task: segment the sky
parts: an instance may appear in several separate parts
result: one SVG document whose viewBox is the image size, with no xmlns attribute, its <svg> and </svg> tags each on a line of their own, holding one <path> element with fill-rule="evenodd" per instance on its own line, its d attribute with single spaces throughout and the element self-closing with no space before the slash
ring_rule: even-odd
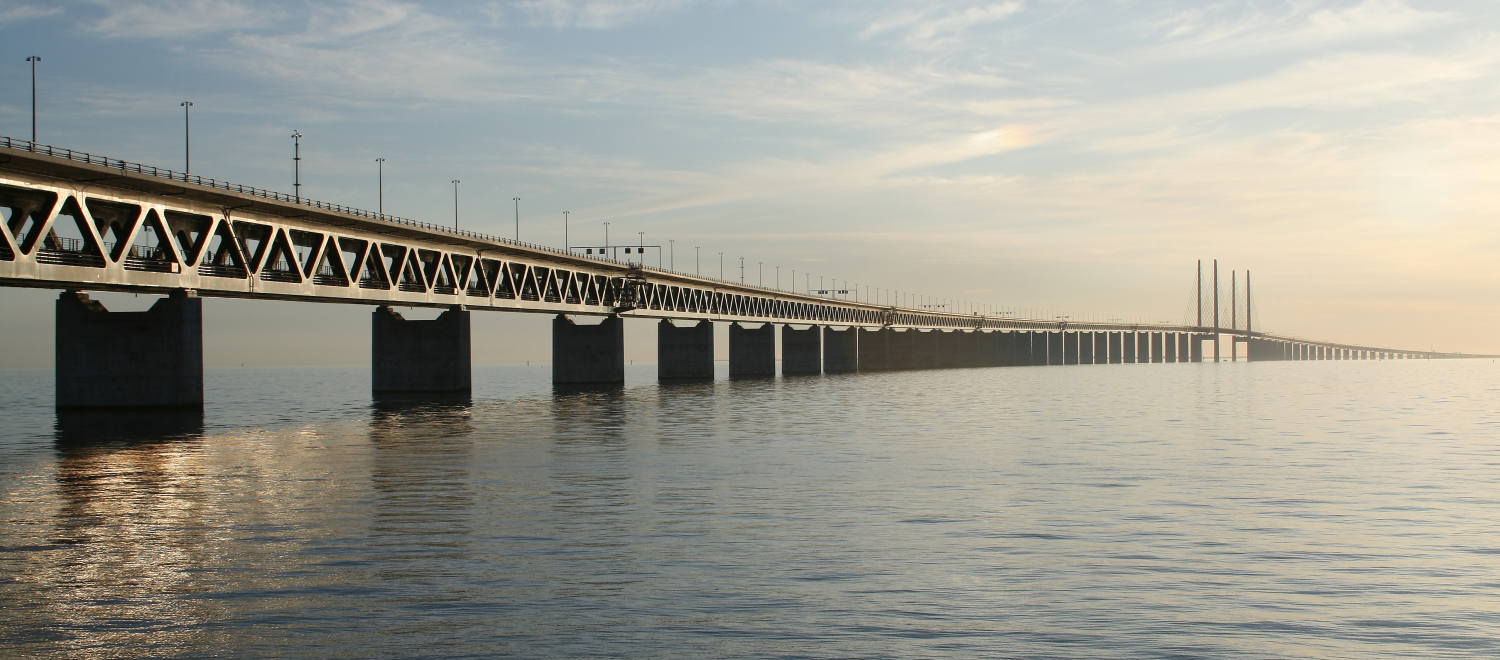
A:
<svg viewBox="0 0 1500 660">
<path fill-rule="evenodd" d="M 38 55 L 38 141 L 159 166 L 180 167 L 184 158 L 182 101 L 192 101 L 192 170 L 197 174 L 284 191 L 292 190 L 292 131 L 301 132 L 303 196 L 372 209 L 378 204 L 376 158 L 384 158 L 384 211 L 417 220 L 452 222 L 456 178 L 461 226 L 504 236 L 515 233 L 517 196 L 522 240 L 561 246 L 565 210 L 573 245 L 625 240 L 671 245 L 666 265 L 710 275 L 738 279 L 741 256 L 749 283 L 839 282 L 1061 316 L 1191 321 L 1196 263 L 1219 259 L 1227 299 L 1229 271 L 1254 273 L 1255 329 L 1322 340 L 1413 349 L 1498 353 L 1500 213 L 1500 4 L 1474 1 L 883 1 L 532 0 L 479 2 L 0 2 L 0 135 L 30 137 L 30 55 Z M 206 304 L 205 359 L 210 364 L 311 364 L 368 362 L 368 307 L 212 299 Z M 54 291 L 0 289 L 0 367 L 50 367 Z M 547 316 L 476 312 L 475 361 L 547 360 Z M 654 333 L 644 320 L 627 328 L 632 359 L 654 359 Z M 145 308 L 149 297 L 98 295 L 112 311 Z"/>
</svg>

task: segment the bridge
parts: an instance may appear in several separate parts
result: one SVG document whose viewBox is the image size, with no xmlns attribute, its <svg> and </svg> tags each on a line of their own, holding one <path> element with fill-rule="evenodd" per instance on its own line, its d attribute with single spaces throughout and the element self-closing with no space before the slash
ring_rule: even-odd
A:
<svg viewBox="0 0 1500 660">
<path fill-rule="evenodd" d="M 658 318 L 658 376 L 664 381 L 713 378 L 714 322 L 729 323 L 730 377 L 774 377 L 779 339 L 782 375 L 961 367 L 1202 362 L 1207 341 L 1217 358 L 1221 339 L 1245 344 L 1248 360 L 1432 359 L 1473 356 L 1330 343 L 1215 326 L 1029 319 L 977 311 L 965 314 L 781 290 L 696 276 L 626 261 L 496 237 L 32 142 L 0 137 L 0 286 L 63 289 L 56 306 L 57 406 L 61 409 L 132 408 L 202 408 L 202 306 L 204 296 L 372 305 L 372 388 L 377 396 L 468 392 L 470 388 L 469 315 L 477 310 L 552 314 L 552 374 L 556 385 L 611 385 L 624 383 L 623 318 Z M 110 312 L 88 296 L 90 290 L 164 295 L 146 312 Z M 392 309 L 397 306 L 445 309 L 434 321 L 406 320 Z"/>
</svg>

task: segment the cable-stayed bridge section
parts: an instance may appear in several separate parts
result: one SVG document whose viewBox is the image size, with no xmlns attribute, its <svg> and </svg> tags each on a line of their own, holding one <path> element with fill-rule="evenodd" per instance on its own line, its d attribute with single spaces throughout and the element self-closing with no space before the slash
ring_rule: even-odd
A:
<svg viewBox="0 0 1500 660">
<path fill-rule="evenodd" d="M 785 374 L 972 366 L 1201 361 L 1204 340 L 1227 333 L 1208 327 L 1059 321 L 912 309 L 746 285 L 490 236 L 90 154 L 0 137 L 0 285 L 65 290 L 57 304 L 58 407 L 66 408 L 123 407 L 202 407 L 201 297 L 208 296 L 373 305 L 372 377 L 376 393 L 466 392 L 469 387 L 469 315 L 472 309 L 554 314 L 553 373 L 558 384 L 607 384 L 623 382 L 623 317 L 659 318 L 659 375 L 665 380 L 713 377 L 713 322 L 730 322 L 730 373 L 735 376 L 775 375 L 778 325 Z M 1247 342 L 1250 360 L 1453 357 L 1448 355 L 1321 343 L 1234 330 L 1235 341 Z M 87 290 L 166 294 L 148 313 L 111 313 L 87 296 Z M 391 308 L 401 306 L 445 308 L 436 321 L 407 321 Z M 604 319 L 597 325 L 577 322 L 587 316 Z"/>
</svg>

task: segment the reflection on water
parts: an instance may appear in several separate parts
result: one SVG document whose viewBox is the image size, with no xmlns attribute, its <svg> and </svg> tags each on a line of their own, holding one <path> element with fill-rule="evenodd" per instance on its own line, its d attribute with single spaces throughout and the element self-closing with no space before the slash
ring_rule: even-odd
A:
<svg viewBox="0 0 1500 660">
<path fill-rule="evenodd" d="M 476 368 L 473 400 L 369 402 L 366 369 L 209 371 L 209 409 L 197 416 L 36 415 L 0 384 L 0 547 L 0 652 L 5 657 L 1035 657 L 1494 657 L 1500 650 L 1499 500 L 1494 493 L 1500 396 L 1492 362 L 1414 363 L 1301 363 L 954 370 L 554 390 L 541 369 Z"/>
</svg>

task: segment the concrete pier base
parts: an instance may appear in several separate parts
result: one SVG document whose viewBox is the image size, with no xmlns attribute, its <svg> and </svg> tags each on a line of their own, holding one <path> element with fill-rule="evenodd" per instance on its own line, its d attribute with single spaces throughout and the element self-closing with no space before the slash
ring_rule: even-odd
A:
<svg viewBox="0 0 1500 660">
<path fill-rule="evenodd" d="M 1190 361 L 1191 347 L 1191 333 L 1177 333 L 1177 354 L 1179 362 L 1186 362 Z"/>
<path fill-rule="evenodd" d="M 554 317 L 552 343 L 553 385 L 616 385 L 624 383 L 624 358 L 623 319 L 612 315 L 597 325 L 578 325 L 564 314 Z"/>
<path fill-rule="evenodd" d="M 714 376 L 714 337 L 712 320 L 702 320 L 692 326 L 678 327 L 672 321 L 664 319 L 658 322 L 658 381 L 712 380 Z"/>
<path fill-rule="evenodd" d="M 1135 332 L 1136 342 L 1136 363 L 1151 363 L 1151 342 L 1150 344 L 1151 333 L 1147 332 Z"/>
<path fill-rule="evenodd" d="M 406 320 L 389 306 L 381 305 L 372 314 L 371 368 L 373 393 L 377 395 L 462 394 L 470 392 L 472 384 L 471 361 L 470 312 L 457 307 L 445 311 L 434 320 Z"/>
<path fill-rule="evenodd" d="M 1095 349 L 1095 333 L 1091 332 L 1081 332 L 1079 335 L 1079 364 L 1094 364 L 1093 358 Z"/>
<path fill-rule="evenodd" d="M 961 331 L 946 330 L 933 332 L 935 343 L 935 368 L 948 369 L 955 368 L 960 365 L 959 349 L 958 344 Z"/>
<path fill-rule="evenodd" d="M 733 322 L 729 327 L 728 339 L 729 343 L 729 378 L 755 378 L 772 377 L 776 376 L 775 353 L 775 326 L 771 323 L 762 324 L 759 328 L 750 329 Z"/>
<path fill-rule="evenodd" d="M 1153 363 L 1162 363 L 1165 361 L 1164 338 L 1164 334 L 1160 332 L 1152 332 L 1150 335 L 1150 361 Z"/>
<path fill-rule="evenodd" d="M 1174 363 L 1178 361 L 1177 356 L 1177 333 L 1165 333 L 1163 342 L 1164 346 L 1164 362 L 1169 363 Z"/>
<path fill-rule="evenodd" d="M 1068 365 L 1077 365 L 1080 361 L 1079 356 L 1080 352 L 1079 337 L 1079 332 L 1066 332 L 1063 336 L 1063 364 Z"/>
<path fill-rule="evenodd" d="M 938 353 L 939 331 L 912 331 L 912 369 L 933 369 L 938 367 Z"/>
<path fill-rule="evenodd" d="M 853 373 L 860 371 L 858 343 L 858 330 L 852 327 L 842 330 L 838 330 L 825 326 L 823 330 L 823 373 Z"/>
<path fill-rule="evenodd" d="M 202 326 L 202 301 L 190 292 L 177 292 L 156 302 L 147 312 L 110 312 L 85 293 L 70 291 L 62 293 L 56 303 L 55 355 L 56 405 L 57 410 L 203 410 Z"/>
<path fill-rule="evenodd" d="M 1107 364 L 1109 361 L 1109 346 L 1108 339 L 1109 333 L 1105 332 L 1093 332 L 1094 351 L 1092 364 Z"/>
<path fill-rule="evenodd" d="M 887 339 L 890 332 L 889 328 L 873 329 L 862 329 L 858 330 L 857 348 L 858 352 L 858 367 L 861 372 L 883 371 L 888 369 L 886 354 Z"/>
<path fill-rule="evenodd" d="M 1278 341 L 1262 339 L 1251 337 L 1248 342 L 1246 353 L 1246 361 L 1280 361 L 1286 359 L 1284 344 Z"/>
<path fill-rule="evenodd" d="M 782 325 L 781 330 L 782 354 L 782 372 L 783 376 L 822 374 L 821 326 L 815 325 L 801 330 L 795 329 L 790 325 Z"/>
<path fill-rule="evenodd" d="M 1065 333 L 1059 332 L 1047 332 L 1048 349 L 1047 353 L 1048 357 L 1047 365 L 1061 365 L 1065 364 Z"/>
<path fill-rule="evenodd" d="M 1137 338 L 1138 333 L 1133 332 L 1123 333 L 1122 343 L 1123 353 L 1123 363 L 1132 364 L 1137 362 L 1137 353 L 1139 346 L 1139 342 Z"/>
<path fill-rule="evenodd" d="M 1111 364 L 1119 364 L 1124 362 L 1124 357 L 1123 348 L 1125 344 L 1124 339 L 1124 333 L 1118 332 L 1108 332 L 1108 343 L 1109 349 L 1108 362 Z"/>
<path fill-rule="evenodd" d="M 891 329 L 887 335 L 887 368 L 891 370 L 905 370 L 915 368 L 914 347 L 914 341 L 913 336 L 918 333 L 915 329 L 899 330 Z"/>
<path fill-rule="evenodd" d="M 1027 331 L 1013 331 L 1008 333 L 1011 351 L 1008 353 L 1011 357 L 1010 366 L 1031 366 L 1031 333 Z"/>
<path fill-rule="evenodd" d="M 982 349 L 981 337 L 983 333 L 976 331 L 960 331 L 954 333 L 955 358 L 953 366 L 957 368 L 969 368 L 987 366 L 986 362 L 987 352 Z"/>
<path fill-rule="evenodd" d="M 1049 363 L 1048 359 L 1049 349 L 1049 336 L 1051 333 L 1043 331 L 1034 331 L 1031 333 L 1031 366 L 1047 366 Z"/>
</svg>

